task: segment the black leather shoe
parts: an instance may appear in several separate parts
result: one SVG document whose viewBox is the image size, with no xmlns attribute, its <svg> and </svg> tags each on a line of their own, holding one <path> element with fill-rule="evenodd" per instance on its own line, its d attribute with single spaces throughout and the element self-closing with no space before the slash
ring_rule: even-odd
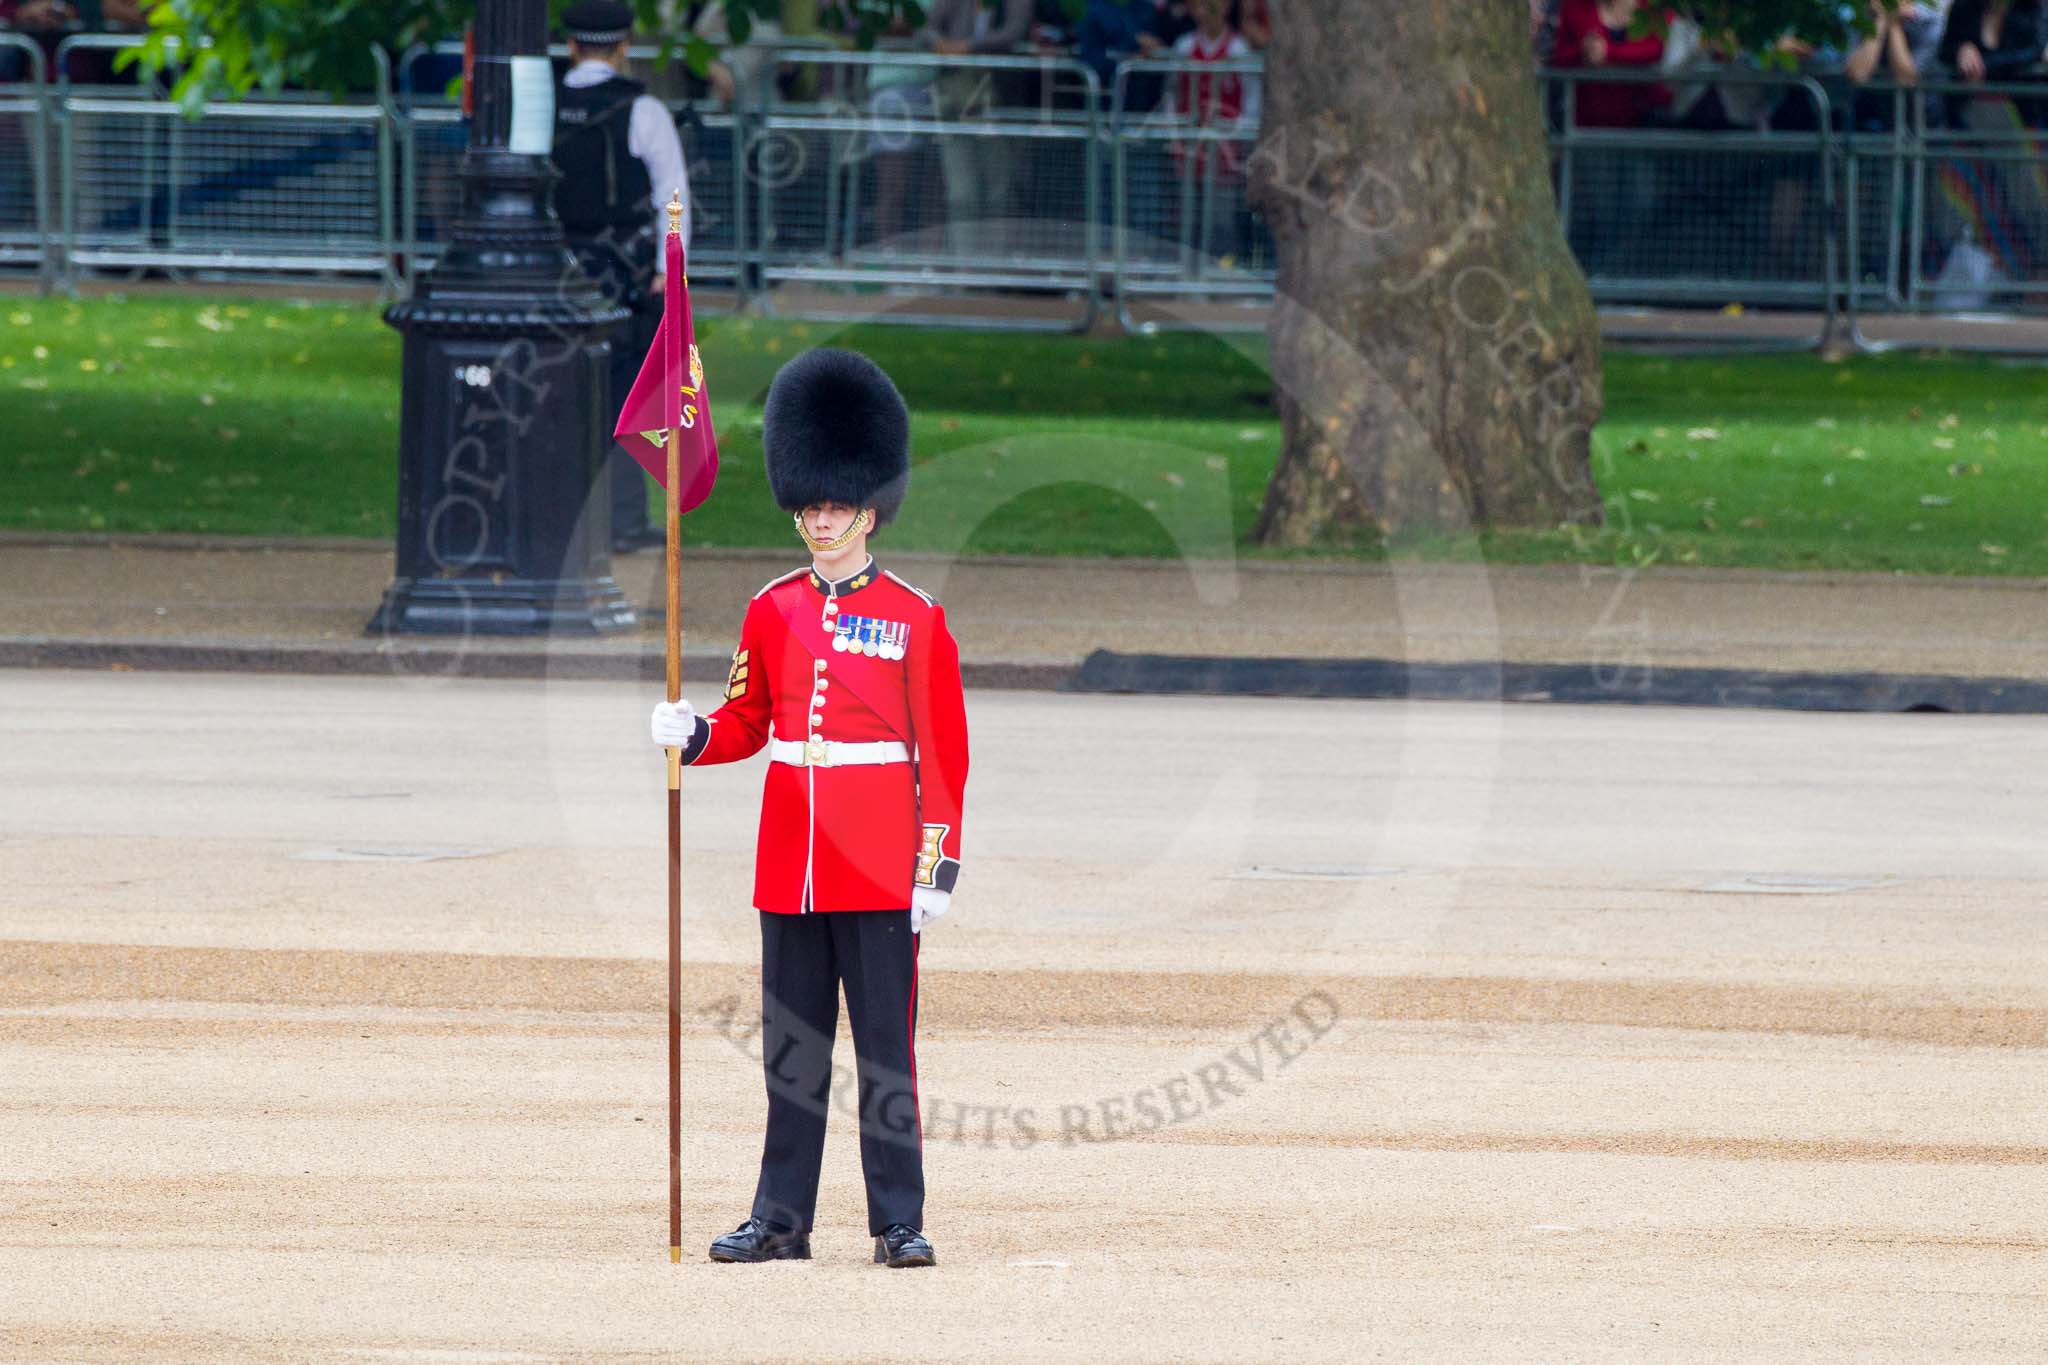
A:
<svg viewBox="0 0 2048 1365">
<path fill-rule="evenodd" d="M 918 1230 L 899 1224 L 891 1226 L 875 1239 L 874 1262 L 893 1268 L 922 1267 L 936 1265 L 936 1257 L 932 1245 Z"/>
<path fill-rule="evenodd" d="M 711 1261 L 725 1263 L 755 1263 L 776 1260 L 811 1260 L 808 1234 L 775 1230 L 757 1219 L 751 1218 L 733 1232 L 720 1237 L 711 1244 L 709 1254 Z"/>
</svg>

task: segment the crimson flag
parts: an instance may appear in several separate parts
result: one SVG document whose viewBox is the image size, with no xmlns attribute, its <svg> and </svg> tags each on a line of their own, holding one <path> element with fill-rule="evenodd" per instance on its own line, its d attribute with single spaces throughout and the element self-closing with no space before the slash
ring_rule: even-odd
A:
<svg viewBox="0 0 2048 1365">
<path fill-rule="evenodd" d="M 686 513 L 702 503 L 711 492 L 719 465 L 702 363 L 695 340 L 688 297 L 680 233 L 671 230 L 666 239 L 666 285 L 661 326 L 625 402 L 614 435 L 631 456 L 663 485 L 667 484 L 667 441 L 670 430 L 679 430 L 679 512 Z"/>
</svg>

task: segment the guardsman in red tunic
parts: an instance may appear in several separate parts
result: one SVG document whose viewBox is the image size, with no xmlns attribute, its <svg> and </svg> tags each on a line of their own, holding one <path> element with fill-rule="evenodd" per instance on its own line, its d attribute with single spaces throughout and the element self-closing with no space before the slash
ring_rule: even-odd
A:
<svg viewBox="0 0 2048 1365">
<path fill-rule="evenodd" d="M 922 1232 L 924 1192 L 915 1048 L 918 950 L 923 929 L 947 910 L 959 864 L 968 743 L 957 647 L 933 598 L 876 565 L 865 542 L 900 509 L 909 481 L 909 416 L 893 384 L 874 363 L 852 352 L 817 348 L 780 370 L 766 398 L 763 440 L 771 491 L 811 551 L 812 563 L 766 584 L 748 606 L 721 707 L 700 718 L 685 701 L 655 707 L 652 737 L 694 766 L 740 761 L 768 749 L 753 895 L 762 931 L 762 1038 L 769 1105 L 765 1146 L 752 1216 L 710 1247 L 715 1262 L 807 1259 L 829 1106 L 857 1115 L 875 1261 L 894 1267 L 935 1264 L 933 1248 Z M 857 1094 L 831 1094 L 831 1056 L 842 984 L 856 1053 Z"/>
</svg>

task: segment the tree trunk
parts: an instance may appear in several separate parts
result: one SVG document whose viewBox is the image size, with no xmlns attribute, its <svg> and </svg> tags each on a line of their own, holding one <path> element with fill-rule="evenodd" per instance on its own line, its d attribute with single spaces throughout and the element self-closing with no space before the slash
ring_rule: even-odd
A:
<svg viewBox="0 0 2048 1365">
<path fill-rule="evenodd" d="M 1591 477 L 1589 433 L 1602 408 L 1597 319 L 1555 211 L 1525 4 L 1509 0 L 1455 6 L 1399 0 L 1275 0 L 1262 134 L 1250 162 L 1251 194 L 1275 233 L 1279 283 L 1269 334 L 1284 447 L 1254 535 L 1262 543 L 1286 546 L 1488 526 L 1540 527 L 1601 521 L 1602 505 Z"/>
</svg>

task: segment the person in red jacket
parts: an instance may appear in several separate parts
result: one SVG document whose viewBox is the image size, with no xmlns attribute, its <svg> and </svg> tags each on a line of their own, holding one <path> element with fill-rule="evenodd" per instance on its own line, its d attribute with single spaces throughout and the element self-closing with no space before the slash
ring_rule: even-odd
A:
<svg viewBox="0 0 2048 1365">
<path fill-rule="evenodd" d="M 680 748 L 689 767 L 740 761 L 768 748 L 753 897 L 762 933 L 762 1035 L 769 1106 L 762 1166 L 751 1217 L 710 1246 L 714 1262 L 808 1259 L 832 1077 L 831 1057 L 842 983 L 857 1057 L 855 1104 L 875 1261 L 894 1267 L 934 1265 L 936 1253 L 922 1232 L 924 1193 L 916 1071 L 917 959 L 923 930 L 947 910 L 959 868 L 968 739 L 957 646 L 934 599 L 875 563 L 867 538 L 897 514 L 909 482 L 908 414 L 894 385 L 871 360 L 851 352 L 820 347 L 787 363 L 772 382 L 765 406 L 763 439 L 770 489 L 812 554 L 811 563 L 766 584 L 749 602 L 721 707 L 699 717 L 686 701 L 656 705 L 651 727 L 656 744 Z"/>
<path fill-rule="evenodd" d="M 1558 68 L 1628 66 L 1655 67 L 1661 64 L 1664 53 L 1663 25 L 1637 35 L 1632 30 L 1640 8 L 1639 0 L 1563 0 L 1558 16 L 1551 64 Z M 1652 113 L 1670 103 L 1670 91 L 1659 83 L 1576 83 L 1576 125 L 1591 128 L 1635 127 L 1645 122 Z"/>
</svg>

